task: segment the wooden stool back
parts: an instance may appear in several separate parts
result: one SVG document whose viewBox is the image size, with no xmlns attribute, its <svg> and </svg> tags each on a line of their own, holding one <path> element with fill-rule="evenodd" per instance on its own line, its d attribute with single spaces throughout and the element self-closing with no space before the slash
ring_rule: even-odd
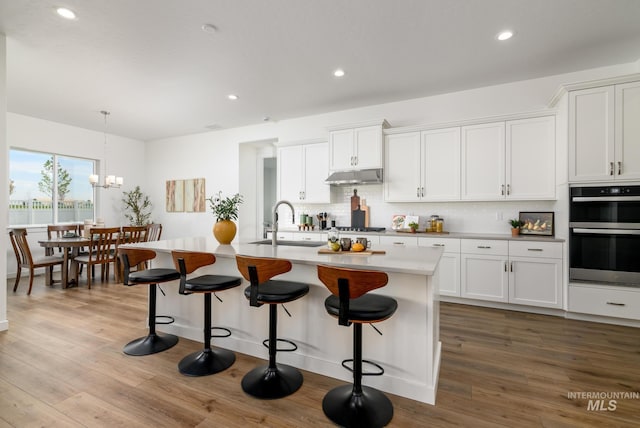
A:
<svg viewBox="0 0 640 428">
<path fill-rule="evenodd" d="M 380 271 L 364 270 L 359 270 L 323 265 L 317 265 L 318 277 L 323 284 L 336 296 L 340 296 L 339 283 L 341 279 L 348 281 L 348 297 L 351 299 L 357 298 L 375 289 L 383 287 L 388 283 L 388 277 L 386 273 Z"/>
<path fill-rule="evenodd" d="M 201 267 L 214 264 L 216 259 L 214 254 L 202 252 L 195 252 L 180 250 L 172 250 L 172 256 L 176 269 L 183 275 L 189 274 Z"/>
<path fill-rule="evenodd" d="M 292 265 L 290 261 L 281 259 L 254 257 L 236 255 L 237 266 L 239 271 L 246 280 L 253 283 L 249 270 L 250 266 L 255 267 L 257 272 L 257 284 L 261 284 L 280 274 L 288 272 L 292 269 Z"/>
</svg>

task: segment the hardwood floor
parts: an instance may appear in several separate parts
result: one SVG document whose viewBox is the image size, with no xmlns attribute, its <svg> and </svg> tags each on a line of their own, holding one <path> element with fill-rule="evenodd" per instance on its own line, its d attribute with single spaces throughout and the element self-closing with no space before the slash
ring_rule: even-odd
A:
<svg viewBox="0 0 640 428">
<path fill-rule="evenodd" d="M 321 402 L 326 391 L 342 382 L 305 371 L 303 387 L 291 397 L 264 402 L 245 395 L 240 388 L 240 379 L 261 360 L 239 354 L 236 363 L 229 369 L 216 375 L 198 378 L 186 377 L 178 374 L 177 363 L 184 355 L 201 348 L 201 343 L 181 339 L 177 346 L 163 353 L 142 357 L 132 357 L 122 354 L 122 345 L 145 333 L 147 287 L 125 287 L 118 284 L 96 282 L 89 291 L 85 286 L 64 290 L 44 286 L 43 276 L 38 276 L 31 296 L 26 296 L 24 283 L 16 294 L 11 291 L 13 280 L 9 281 L 7 296 L 10 330 L 0 333 L 0 427 L 62 426 L 187 427 L 309 427 L 332 426 L 322 413 Z M 390 395 L 395 411 L 391 427 L 495 427 L 569 427 L 638 426 L 640 422 L 640 398 L 616 400 L 614 411 L 588 410 L 588 398 L 569 398 L 569 393 L 640 392 L 640 329 L 590 323 L 545 316 L 451 304 L 441 304 L 442 363 L 436 407 Z M 605 398 L 604 409 L 610 404 Z"/>
</svg>

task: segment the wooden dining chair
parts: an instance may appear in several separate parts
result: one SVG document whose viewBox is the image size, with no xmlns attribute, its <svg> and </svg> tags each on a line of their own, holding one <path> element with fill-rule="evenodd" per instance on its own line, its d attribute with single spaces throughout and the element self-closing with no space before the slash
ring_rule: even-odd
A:
<svg viewBox="0 0 640 428">
<path fill-rule="evenodd" d="M 162 231 L 162 226 L 161 224 L 151 223 L 153 224 L 148 224 L 146 227 L 147 229 L 145 237 L 145 241 L 147 242 L 160 240 L 161 235 Z"/>
<path fill-rule="evenodd" d="M 80 255 L 74 258 L 73 263 L 77 265 L 87 265 L 87 283 L 89 290 L 91 287 L 91 280 L 95 273 L 93 267 L 96 265 L 101 265 L 101 280 L 104 281 L 109 276 L 109 265 L 114 262 L 114 271 L 116 260 L 116 250 L 119 240 L 121 231 L 119 227 L 113 227 L 111 228 L 90 228 L 90 235 L 89 250 L 88 254 Z M 75 270 L 76 274 L 75 281 L 78 282 L 78 270 L 77 266 Z"/>
<path fill-rule="evenodd" d="M 61 238 L 66 235 L 71 234 L 77 235 L 78 231 L 78 224 L 65 224 L 63 225 L 47 225 L 47 235 L 49 240 L 56 238 Z M 45 249 L 45 253 L 47 256 L 54 255 L 55 249 L 52 247 L 48 247 Z M 58 246 L 58 252 L 62 252 L 62 248 Z"/>
<path fill-rule="evenodd" d="M 46 285 L 53 285 L 52 271 L 54 265 L 62 265 L 63 259 L 58 256 L 46 256 L 34 259 L 30 250 L 27 238 L 27 230 L 23 228 L 18 228 L 9 230 L 10 239 L 16 258 L 17 266 L 16 279 L 13 291 L 16 292 L 21 276 L 21 271 L 23 267 L 29 269 L 29 288 L 27 294 L 30 295 L 33 283 L 34 270 L 42 267 L 46 268 Z"/>
<path fill-rule="evenodd" d="M 137 243 L 145 241 L 147 229 L 147 226 L 122 226 L 122 233 L 118 242 L 118 245 Z M 116 257 L 115 266 L 115 276 L 116 282 L 121 282 L 123 277 L 123 267 L 121 259 L 118 257 Z M 142 266 L 138 266 L 138 268 L 145 268 L 143 263 Z M 117 252 L 117 246 L 116 248 L 116 254 Z"/>
</svg>

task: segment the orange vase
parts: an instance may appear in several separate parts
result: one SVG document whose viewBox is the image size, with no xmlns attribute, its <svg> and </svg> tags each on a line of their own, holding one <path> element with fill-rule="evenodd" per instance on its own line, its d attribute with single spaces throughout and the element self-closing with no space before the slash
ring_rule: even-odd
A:
<svg viewBox="0 0 640 428">
<path fill-rule="evenodd" d="M 237 229 L 236 225 L 233 221 L 229 220 L 223 220 L 216 222 L 213 228 L 213 234 L 217 241 L 221 244 L 227 245 L 231 243 L 234 238 L 236 234 Z"/>
</svg>

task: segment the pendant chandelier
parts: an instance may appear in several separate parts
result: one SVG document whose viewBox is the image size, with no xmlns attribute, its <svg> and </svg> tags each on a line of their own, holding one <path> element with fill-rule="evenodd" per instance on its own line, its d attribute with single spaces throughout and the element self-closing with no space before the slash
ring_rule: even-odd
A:
<svg viewBox="0 0 640 428">
<path fill-rule="evenodd" d="M 104 166 L 104 184 L 99 184 L 100 178 L 98 174 L 91 174 L 89 177 L 89 181 L 93 188 L 100 187 L 107 189 L 110 188 L 120 188 L 123 184 L 123 177 L 117 177 L 114 175 L 107 175 L 107 131 L 107 116 L 110 115 L 110 112 L 103 110 L 99 112 L 104 116 Z"/>
</svg>

